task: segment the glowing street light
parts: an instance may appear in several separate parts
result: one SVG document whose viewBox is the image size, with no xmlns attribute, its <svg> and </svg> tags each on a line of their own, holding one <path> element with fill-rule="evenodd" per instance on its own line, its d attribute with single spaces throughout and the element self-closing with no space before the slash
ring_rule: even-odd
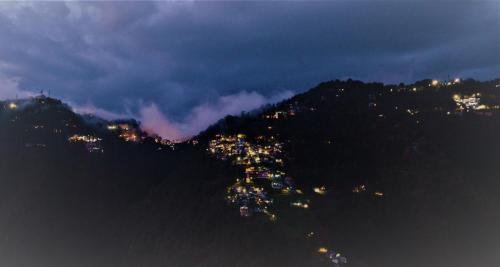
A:
<svg viewBox="0 0 500 267">
<path fill-rule="evenodd" d="M 17 109 L 17 107 L 18 107 L 16 103 L 12 102 L 9 104 L 9 109 Z"/>
</svg>

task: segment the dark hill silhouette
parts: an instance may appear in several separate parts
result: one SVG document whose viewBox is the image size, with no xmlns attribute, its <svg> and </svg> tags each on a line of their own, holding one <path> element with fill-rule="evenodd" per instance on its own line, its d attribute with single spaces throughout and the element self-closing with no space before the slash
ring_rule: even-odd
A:
<svg viewBox="0 0 500 267">
<path fill-rule="evenodd" d="M 323 83 L 290 99 L 238 117 L 229 116 L 188 142 L 175 145 L 140 131 L 139 121 L 110 121 L 77 115 L 68 106 L 56 99 L 41 97 L 0 103 L 0 230 L 0 264 L 9 266 L 331 266 L 326 257 L 316 251 L 323 246 L 340 250 L 348 259 L 348 266 L 484 266 L 496 257 L 494 249 L 500 234 L 497 225 L 500 221 L 497 211 L 500 144 L 499 81 L 481 82 L 471 80 L 434 84 L 429 79 L 410 85 L 389 85 L 338 80 Z M 240 217 L 238 209 L 225 201 L 226 188 L 244 174 L 242 168 L 207 154 L 208 143 L 219 134 L 230 135 L 244 132 L 249 143 L 272 137 L 283 143 L 284 169 L 311 202 L 308 210 L 289 208 L 287 196 L 273 195 L 279 220 L 271 222 L 262 216 Z M 326 195 L 315 194 L 312 189 L 315 185 L 328 188 Z M 362 184 L 365 189 L 354 192 Z"/>
</svg>

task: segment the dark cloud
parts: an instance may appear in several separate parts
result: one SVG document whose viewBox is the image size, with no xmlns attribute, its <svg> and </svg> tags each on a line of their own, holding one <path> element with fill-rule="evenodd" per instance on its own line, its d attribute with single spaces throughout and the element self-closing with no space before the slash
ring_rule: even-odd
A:
<svg viewBox="0 0 500 267">
<path fill-rule="evenodd" d="M 449 75 L 482 79 L 490 79 L 500 74 L 500 1 L 439 1 L 423 0 L 417 1 L 247 2 L 106 2 L 0 3 L 0 81 L 9 81 L 5 87 L 12 93 L 14 84 L 23 90 L 32 92 L 50 88 L 55 95 L 83 106 L 90 106 L 118 114 L 140 114 L 146 112 L 158 111 L 175 124 L 184 126 L 198 107 L 221 103 L 221 97 L 236 96 L 245 91 L 254 92 L 266 100 L 287 90 L 301 91 L 323 80 L 348 77 L 389 82 L 406 82 L 424 78 L 445 78 Z"/>
</svg>

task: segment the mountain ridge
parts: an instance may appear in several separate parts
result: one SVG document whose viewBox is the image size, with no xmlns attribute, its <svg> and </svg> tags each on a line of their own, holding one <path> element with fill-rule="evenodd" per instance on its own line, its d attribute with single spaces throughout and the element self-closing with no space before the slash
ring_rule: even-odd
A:
<svg viewBox="0 0 500 267">
<path fill-rule="evenodd" d="M 23 100 L 0 102 L 0 150 L 4 156 L 0 164 L 0 209 L 2 213 L 0 242 L 6 248 L 0 254 L 6 265 L 29 266 L 42 262 L 49 266 L 67 266 L 69 262 L 57 255 L 77 255 L 83 259 L 77 266 L 101 265 L 112 266 L 274 266 L 280 264 L 291 266 L 331 266 L 331 252 L 340 252 L 351 266 L 418 266 L 424 263 L 437 266 L 489 262 L 495 255 L 491 249 L 499 233 L 487 224 L 500 221 L 494 212 L 498 173 L 500 101 L 498 79 L 490 82 L 465 81 L 435 82 L 428 80 L 417 85 L 386 85 L 353 81 L 333 81 L 320 84 L 312 90 L 257 112 L 227 117 L 189 141 L 177 144 L 141 132 L 138 122 L 91 119 L 75 114 L 59 100 L 43 97 L 32 98 L 36 105 L 24 105 Z M 457 263 L 458 255 L 468 254 L 482 255 L 481 259 L 466 257 Z M 249 194 L 237 190 L 263 187 Z M 51 248 L 42 246 L 50 240 L 54 240 Z M 253 202 L 270 201 L 265 206 Z"/>
</svg>

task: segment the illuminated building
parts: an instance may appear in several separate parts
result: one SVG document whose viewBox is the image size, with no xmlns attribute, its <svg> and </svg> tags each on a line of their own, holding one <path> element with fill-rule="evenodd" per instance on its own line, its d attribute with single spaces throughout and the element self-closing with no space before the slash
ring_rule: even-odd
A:
<svg viewBox="0 0 500 267">
<path fill-rule="evenodd" d="M 326 194 L 326 187 L 324 186 L 320 186 L 322 187 L 315 187 L 314 186 L 313 191 L 316 193 L 320 195 L 322 195 Z"/>
</svg>

